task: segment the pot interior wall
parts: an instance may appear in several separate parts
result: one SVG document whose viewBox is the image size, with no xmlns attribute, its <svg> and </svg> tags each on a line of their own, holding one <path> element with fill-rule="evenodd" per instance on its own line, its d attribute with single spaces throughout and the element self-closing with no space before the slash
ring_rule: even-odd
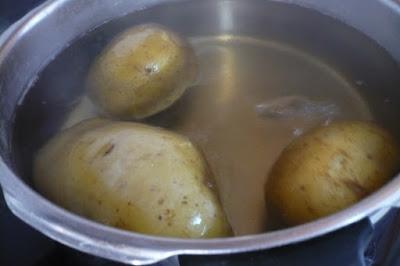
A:
<svg viewBox="0 0 400 266">
<path fill-rule="evenodd" d="M 295 95 L 335 105 L 341 110 L 338 119 L 374 120 L 390 130 L 400 139 L 400 127 L 398 123 L 400 112 L 400 78 L 398 65 L 386 51 L 366 36 L 352 28 L 334 19 L 311 10 L 288 4 L 258 0 L 242 1 L 211 1 L 207 0 L 170 3 L 143 10 L 109 22 L 84 35 L 67 47 L 48 65 L 43 69 L 20 103 L 15 115 L 13 139 L 14 169 L 30 185 L 34 153 L 52 136 L 58 131 L 76 108 L 83 108 L 80 101 L 85 94 L 84 85 L 85 77 L 91 62 L 111 38 L 126 28 L 139 23 L 154 22 L 166 25 L 190 39 L 198 55 L 201 72 L 198 84 L 189 90 L 178 103 L 166 111 L 144 122 L 164 127 L 186 134 L 202 147 L 215 172 L 222 200 L 237 234 L 257 233 L 264 230 L 267 218 L 262 193 L 262 188 L 270 166 L 283 147 L 292 139 L 315 123 L 312 117 L 301 120 L 277 120 L 261 117 L 253 110 L 256 105 L 279 97 Z"/>
</svg>

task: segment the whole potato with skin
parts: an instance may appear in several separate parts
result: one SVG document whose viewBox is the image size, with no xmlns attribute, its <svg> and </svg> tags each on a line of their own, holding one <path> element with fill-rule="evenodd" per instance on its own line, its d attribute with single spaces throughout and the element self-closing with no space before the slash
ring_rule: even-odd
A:
<svg viewBox="0 0 400 266">
<path fill-rule="evenodd" d="M 154 24 L 145 24 L 130 28 L 115 37 L 111 42 L 98 56 L 90 68 L 87 80 L 88 91 L 91 98 L 101 109 L 112 116 L 125 119 L 141 119 L 157 113 L 165 109 L 171 105 L 184 93 L 185 89 L 194 83 L 197 73 L 197 66 L 194 53 L 188 42 L 172 31 L 160 25 Z"/>
<path fill-rule="evenodd" d="M 400 150 L 398 145 L 391 135 L 383 129 L 372 123 L 350 121 L 346 122 L 336 122 L 324 127 L 319 127 L 296 139 L 284 150 L 271 170 L 266 186 L 266 197 L 267 203 L 273 213 L 278 214 L 279 218 L 288 225 L 298 225 L 328 215 L 343 209 L 355 203 L 376 190 L 395 175 L 400 165 Z"/>
<path fill-rule="evenodd" d="M 231 235 L 231 229 L 219 202 L 216 191 L 212 186 L 212 175 L 202 155 L 187 138 L 159 128 L 128 122 L 115 122 L 99 119 L 87 120 L 64 131 L 54 137 L 38 152 L 34 164 L 34 182 L 37 189 L 51 200 L 69 210 L 102 223 L 132 231 L 149 234 L 176 237 L 191 238 L 224 237 Z"/>
</svg>

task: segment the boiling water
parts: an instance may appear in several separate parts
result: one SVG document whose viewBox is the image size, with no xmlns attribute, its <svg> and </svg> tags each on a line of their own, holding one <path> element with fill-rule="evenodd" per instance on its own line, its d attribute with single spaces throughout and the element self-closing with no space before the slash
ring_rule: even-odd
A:
<svg viewBox="0 0 400 266">
<path fill-rule="evenodd" d="M 371 120 L 372 116 L 362 97 L 336 72 L 316 59 L 284 44 L 275 42 L 244 37 L 224 35 L 213 37 L 191 38 L 199 62 L 200 72 L 197 84 L 187 90 L 186 94 L 171 108 L 143 122 L 163 127 L 184 134 L 201 147 L 214 173 L 222 203 L 234 230 L 237 235 L 258 233 L 266 230 L 268 225 L 264 191 L 264 185 L 270 168 L 283 148 L 295 137 L 312 127 L 338 119 L 348 119 Z M 84 119 L 98 115 L 90 101 L 85 96 L 65 121 L 64 127 L 70 126 Z"/>
</svg>

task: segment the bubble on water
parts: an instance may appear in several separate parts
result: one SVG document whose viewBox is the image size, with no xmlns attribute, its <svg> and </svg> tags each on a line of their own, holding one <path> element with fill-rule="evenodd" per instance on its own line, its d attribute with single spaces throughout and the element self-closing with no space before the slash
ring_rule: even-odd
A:
<svg viewBox="0 0 400 266">
<path fill-rule="evenodd" d="M 355 82 L 357 86 L 361 86 L 365 85 L 365 82 L 361 80 L 356 80 Z"/>
<path fill-rule="evenodd" d="M 332 117 L 339 114 L 339 110 L 338 106 L 332 103 L 327 102 L 323 101 L 317 101 L 311 100 L 303 96 L 284 96 L 268 101 L 255 105 L 255 110 L 258 115 L 266 118 L 275 119 L 309 118 L 312 119 L 316 118 L 325 117 Z"/>
<path fill-rule="evenodd" d="M 305 131 L 301 128 L 294 128 L 293 133 L 294 136 L 299 136 L 303 134 L 304 132 Z"/>
<path fill-rule="evenodd" d="M 288 128 L 295 137 L 301 136 L 306 131 L 318 125 L 322 125 L 327 126 L 334 120 L 340 116 L 340 109 L 336 104 L 329 102 L 312 100 L 306 97 L 293 95 L 295 96 L 286 96 L 273 99 L 256 105 L 255 108 L 255 112 L 261 117 L 278 123 L 282 126 Z"/>
</svg>

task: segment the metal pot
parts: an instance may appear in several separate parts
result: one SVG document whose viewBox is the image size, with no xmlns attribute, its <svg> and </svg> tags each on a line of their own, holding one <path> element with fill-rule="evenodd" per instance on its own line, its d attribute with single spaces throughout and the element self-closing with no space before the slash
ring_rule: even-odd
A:
<svg viewBox="0 0 400 266">
<path fill-rule="evenodd" d="M 112 1 L 102 0 L 56 0 L 45 2 L 11 27 L 0 39 L 0 180 L 7 204 L 15 215 L 46 235 L 64 244 L 95 255 L 131 264 L 148 264 L 181 254 L 229 254 L 273 248 L 306 240 L 334 231 L 367 217 L 374 223 L 389 209 L 398 205 L 400 198 L 400 178 L 396 177 L 378 191 L 353 206 L 335 214 L 310 223 L 286 229 L 261 234 L 209 240 L 188 240 L 149 236 L 120 230 L 99 224 L 71 213 L 51 203 L 33 189 L 15 160 L 16 147 L 23 150 L 22 144 L 15 144 L 14 127 L 14 117 L 21 100 L 42 69 L 47 65 L 68 45 L 87 32 L 108 21 L 155 6 L 171 5 L 162 12 L 149 11 L 149 18 L 158 20 L 184 33 L 200 35 L 205 34 L 239 34 L 259 37 L 268 34 L 297 46 L 323 59 L 342 72 L 359 87 L 378 121 L 400 136 L 400 129 L 397 118 L 400 113 L 400 83 L 397 64 L 400 60 L 400 5 L 394 0 L 356 0 L 342 1 L 294 0 L 270 1 L 262 0 L 240 1 L 222 1 L 116 0 Z M 47 130 L 57 125 L 44 126 L 33 122 L 24 126 L 24 132 Z M 42 117 L 45 110 L 33 105 L 31 111 L 34 116 Z M 340 30 L 344 24 L 351 26 L 348 30 Z M 294 11 L 286 11 L 288 6 L 296 7 Z M 63 114 L 63 108 L 54 111 Z M 358 34 L 359 38 L 353 38 L 353 33 Z M 335 27 L 334 21 L 342 21 Z"/>
</svg>

